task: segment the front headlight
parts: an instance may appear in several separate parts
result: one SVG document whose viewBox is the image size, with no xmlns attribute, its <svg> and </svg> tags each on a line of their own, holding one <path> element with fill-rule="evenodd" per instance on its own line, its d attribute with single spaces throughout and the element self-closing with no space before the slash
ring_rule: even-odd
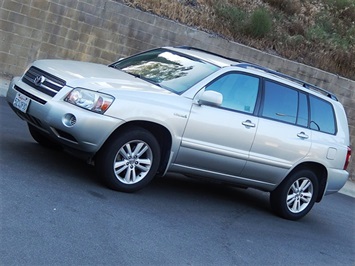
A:
<svg viewBox="0 0 355 266">
<path fill-rule="evenodd" d="M 97 113 L 103 114 L 110 106 L 114 100 L 112 96 L 85 89 L 79 88 L 75 88 L 64 98 L 64 102 L 65 101 L 88 110 L 93 111 Z"/>
</svg>

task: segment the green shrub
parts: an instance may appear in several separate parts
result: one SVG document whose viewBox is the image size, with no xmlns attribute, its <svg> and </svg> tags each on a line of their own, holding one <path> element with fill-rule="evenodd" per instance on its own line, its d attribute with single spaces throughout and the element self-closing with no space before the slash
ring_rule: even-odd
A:
<svg viewBox="0 0 355 266">
<path fill-rule="evenodd" d="M 354 5 L 354 0 L 326 0 L 326 4 L 328 4 L 328 6 L 336 11 L 340 11 L 350 7 Z"/>
<path fill-rule="evenodd" d="M 304 36 L 300 35 L 293 35 L 295 36 L 290 36 L 286 38 L 286 43 L 291 46 L 295 47 L 299 46 L 305 42 L 305 40 Z"/>
<path fill-rule="evenodd" d="M 234 36 L 235 36 L 243 32 L 246 24 L 247 17 L 247 13 L 243 10 L 235 6 L 229 5 L 223 5 L 217 4 L 215 7 L 215 11 L 217 16 L 220 20 L 224 22 L 224 24 Z"/>
<path fill-rule="evenodd" d="M 345 23 L 345 21 L 341 20 L 336 17 L 332 16 L 328 12 L 324 12 L 319 14 L 315 21 L 315 25 L 307 30 L 305 35 L 309 41 L 321 42 L 330 46 L 330 47 L 347 49 L 355 44 L 355 25 L 352 23 Z"/>
<path fill-rule="evenodd" d="M 271 16 L 266 9 L 262 8 L 257 8 L 252 14 L 250 18 L 250 20 L 246 28 L 246 33 L 251 36 L 256 38 L 260 38 L 264 37 L 271 32 L 272 26 L 272 20 Z"/>
<path fill-rule="evenodd" d="M 264 37 L 271 31 L 272 25 L 272 20 L 271 16 L 266 9 L 262 8 L 257 9 L 250 15 L 245 11 L 237 6 L 231 5 L 226 5 L 218 4 L 214 6 L 216 15 L 224 24 L 235 37 L 242 34 L 250 36 L 256 38 L 260 38 Z"/>
</svg>

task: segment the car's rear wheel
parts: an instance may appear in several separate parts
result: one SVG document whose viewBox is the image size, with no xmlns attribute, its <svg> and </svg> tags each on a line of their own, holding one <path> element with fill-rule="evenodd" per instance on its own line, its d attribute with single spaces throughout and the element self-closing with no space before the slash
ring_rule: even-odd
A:
<svg viewBox="0 0 355 266">
<path fill-rule="evenodd" d="M 293 173 L 280 184 L 275 190 L 270 193 L 270 202 L 271 206 L 275 213 L 282 217 L 286 219 L 293 220 L 297 220 L 305 216 L 312 208 L 315 202 L 318 192 L 318 181 L 316 175 L 310 170 L 303 169 Z"/>
<path fill-rule="evenodd" d="M 56 142 L 52 140 L 48 137 L 42 132 L 34 126 L 28 123 L 28 128 L 31 135 L 34 140 L 41 145 L 47 148 L 58 149 L 60 149 L 61 146 Z"/>
<path fill-rule="evenodd" d="M 127 192 L 133 192 L 141 189 L 147 185 L 154 177 L 157 171 L 160 161 L 160 147 L 155 137 L 148 131 L 142 128 L 134 127 L 123 132 L 116 138 L 107 142 L 97 155 L 96 163 L 96 167 L 99 177 L 105 182 L 108 187 L 115 190 Z"/>
</svg>

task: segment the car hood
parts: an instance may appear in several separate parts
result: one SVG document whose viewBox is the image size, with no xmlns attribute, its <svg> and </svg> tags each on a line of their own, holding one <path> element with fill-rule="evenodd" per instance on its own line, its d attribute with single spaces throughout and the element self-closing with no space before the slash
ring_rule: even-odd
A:
<svg viewBox="0 0 355 266">
<path fill-rule="evenodd" d="M 165 89 L 119 70 L 110 67 L 105 65 L 93 63 L 65 60 L 38 60 L 32 64 L 34 66 L 66 81 L 66 86 L 73 87 L 73 88 L 78 87 L 89 89 L 96 91 L 101 91 L 114 94 L 117 90 L 142 91 L 160 93 L 166 93 L 170 94 L 171 92 Z"/>
</svg>

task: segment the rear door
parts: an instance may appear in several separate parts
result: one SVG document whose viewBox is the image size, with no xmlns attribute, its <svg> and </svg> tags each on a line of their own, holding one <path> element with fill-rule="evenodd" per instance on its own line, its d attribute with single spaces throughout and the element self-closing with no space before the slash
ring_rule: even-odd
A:
<svg viewBox="0 0 355 266">
<path fill-rule="evenodd" d="M 303 159 L 308 153 L 311 146 L 312 136 L 312 132 L 308 127 L 308 122 L 309 118 L 308 111 L 308 96 L 303 92 L 273 81 L 266 80 L 264 87 L 264 95 L 260 112 L 260 118 L 255 140 L 251 149 L 249 159 L 243 171 L 242 175 L 249 178 L 273 184 L 279 183 L 285 176 L 288 170 L 297 162 Z"/>
<path fill-rule="evenodd" d="M 255 115 L 259 90 L 260 78 L 235 72 L 225 74 L 206 86 L 205 90 L 213 90 L 219 92 L 223 95 L 223 101 L 221 107 L 215 107 L 203 105 L 193 105 L 191 112 L 183 137 L 181 145 L 175 164 L 182 168 L 189 169 L 195 173 L 199 171 L 205 175 L 216 176 L 223 174 L 229 176 L 235 176 L 240 174 L 248 158 L 250 149 L 253 142 L 258 124 L 258 119 Z"/>
</svg>

